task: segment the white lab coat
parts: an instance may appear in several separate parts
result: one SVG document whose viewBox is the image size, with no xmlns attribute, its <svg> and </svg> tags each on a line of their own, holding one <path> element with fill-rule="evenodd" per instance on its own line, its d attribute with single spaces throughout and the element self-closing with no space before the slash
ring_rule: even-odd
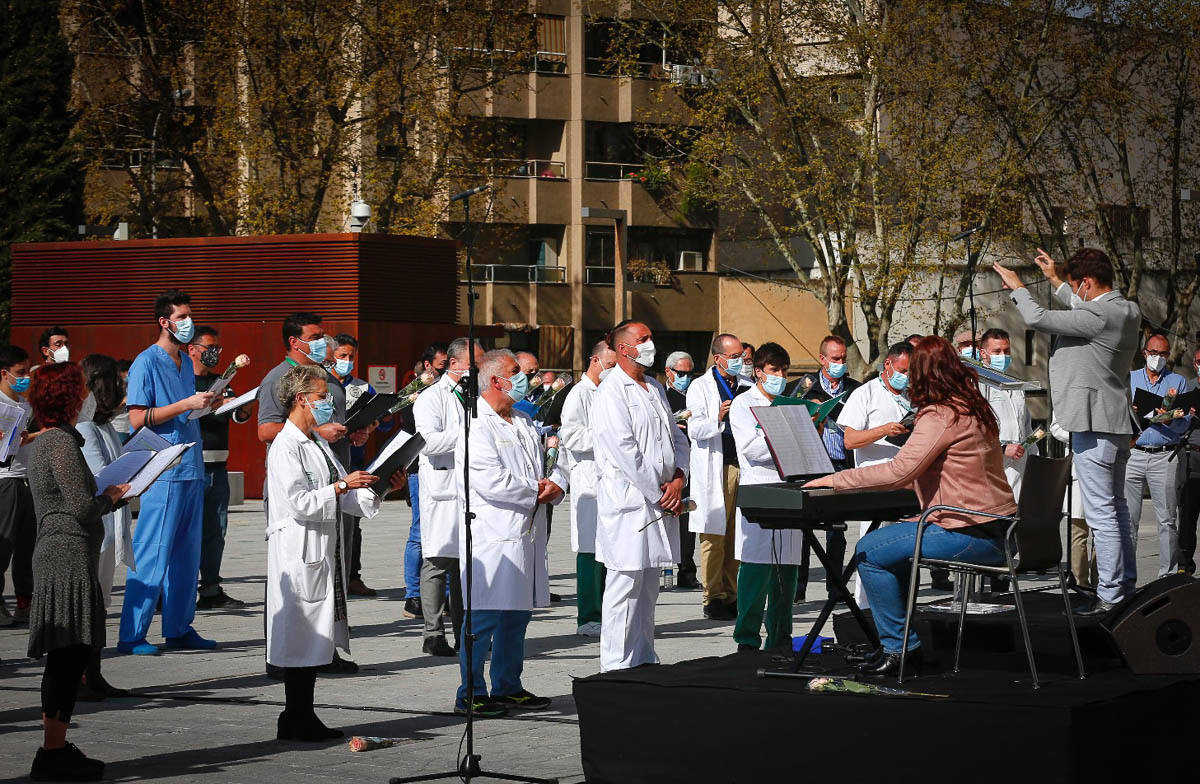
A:
<svg viewBox="0 0 1200 784">
<path fill-rule="evenodd" d="M 781 481 L 763 434 L 751 410 L 751 406 L 769 406 L 770 402 L 756 385 L 733 400 L 729 414 L 738 453 L 741 485 L 762 484 Z M 769 530 L 747 520 L 739 509 L 735 545 L 735 557 L 738 561 L 755 564 L 800 564 L 803 546 L 803 533 L 798 530 Z"/>
<path fill-rule="evenodd" d="M 677 468 L 688 473 L 689 449 L 687 436 L 676 426 L 662 386 L 653 378 L 645 377 L 645 390 L 623 370 L 618 367 L 600 384 L 592 405 L 591 427 L 598 482 L 597 487 L 598 519 L 595 557 L 610 570 L 628 572 L 675 565 L 679 562 L 679 537 L 677 517 L 666 517 L 640 530 L 665 513 L 657 504 L 662 496 L 661 486 L 673 477 Z"/>
<path fill-rule="evenodd" d="M 691 411 L 687 435 L 691 442 L 690 467 L 690 493 L 698 508 L 689 514 L 689 532 L 722 535 L 726 533 L 727 521 L 723 489 L 724 455 L 722 448 L 722 422 L 716 421 L 722 399 L 711 367 L 705 374 L 691 383 L 686 394 L 687 409 Z M 737 389 L 738 379 L 730 383 L 731 389 Z"/>
<path fill-rule="evenodd" d="M 597 480 L 595 459 L 590 424 L 592 404 L 599 387 L 585 374 L 568 392 L 563 406 L 559 431 L 560 447 L 570 469 L 571 544 L 574 552 L 596 553 L 597 504 L 596 489 Z"/>
<path fill-rule="evenodd" d="M 1003 390 L 990 387 L 981 383 L 979 387 L 981 392 L 991 407 L 999 426 L 999 439 L 1003 444 L 1020 443 L 1033 432 L 1031 417 L 1026 403 L 1024 390 Z M 1038 447 L 1034 445 L 1026 450 L 1025 456 L 1015 460 L 1004 455 L 1003 460 L 1004 471 L 1015 497 L 1019 500 L 1021 482 L 1027 460 L 1028 454 L 1038 454 Z"/>
<path fill-rule="evenodd" d="M 419 499 L 422 556 L 426 558 L 436 557 L 459 558 L 459 525 L 463 516 L 462 500 L 459 491 L 459 472 L 455 466 L 455 450 L 462 437 L 464 406 L 454 391 L 457 383 L 444 373 L 437 383 L 420 394 L 413 407 L 416 431 L 425 438 L 425 444 L 419 456 Z"/>
<path fill-rule="evenodd" d="M 352 490 L 339 498 L 335 492 L 324 452 L 341 478 L 347 474 L 323 439 L 310 439 L 292 421 L 287 421 L 269 448 L 267 458 L 267 483 L 271 504 L 265 505 L 268 517 L 267 630 L 267 661 L 279 667 L 304 667 L 325 665 L 332 660 L 336 645 L 349 650 L 348 624 L 345 618 L 335 621 L 335 548 L 341 535 L 340 513 L 371 519 L 379 512 L 380 497 L 369 489 Z M 340 551 L 343 594 L 346 589 L 348 554 L 344 541 Z"/>
<path fill-rule="evenodd" d="M 508 423 L 481 396 L 477 402 L 478 418 L 472 421 L 469 440 L 470 454 L 470 508 L 474 516 L 472 523 L 473 575 L 471 597 L 473 610 L 528 610 L 549 605 L 546 509 L 536 501 L 538 480 L 543 477 L 544 455 L 540 437 L 531 419 L 515 409 Z M 569 471 L 560 461 L 547 478 L 564 490 L 568 487 Z M 459 556 L 463 571 L 464 591 L 466 584 L 466 530 L 459 529 Z M 465 459 L 461 438 L 454 455 L 460 474 Z"/>
</svg>

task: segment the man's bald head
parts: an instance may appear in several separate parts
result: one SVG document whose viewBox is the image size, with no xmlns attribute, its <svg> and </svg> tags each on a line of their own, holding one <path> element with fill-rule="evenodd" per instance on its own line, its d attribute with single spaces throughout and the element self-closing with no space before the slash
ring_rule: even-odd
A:
<svg viewBox="0 0 1200 784">
<path fill-rule="evenodd" d="M 514 353 L 522 374 L 536 374 L 539 370 L 540 365 L 536 356 L 530 352 L 524 351 Z"/>
</svg>

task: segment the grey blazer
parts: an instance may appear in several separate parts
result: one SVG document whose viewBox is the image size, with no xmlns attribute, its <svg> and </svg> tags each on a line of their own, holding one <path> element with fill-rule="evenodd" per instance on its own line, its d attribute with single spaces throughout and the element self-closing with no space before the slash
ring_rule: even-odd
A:
<svg viewBox="0 0 1200 784">
<path fill-rule="evenodd" d="M 1051 399 L 1057 421 L 1064 429 L 1073 433 L 1090 431 L 1114 434 L 1133 434 L 1128 376 L 1138 344 L 1141 317 L 1139 307 L 1114 290 L 1069 310 L 1046 310 L 1034 300 L 1026 288 L 1012 292 L 1012 299 L 1024 321 L 1033 329 L 1056 336 L 1052 343 L 1049 365 Z M 1070 306 L 1071 289 L 1064 284 L 1054 294 L 1066 306 Z"/>
</svg>

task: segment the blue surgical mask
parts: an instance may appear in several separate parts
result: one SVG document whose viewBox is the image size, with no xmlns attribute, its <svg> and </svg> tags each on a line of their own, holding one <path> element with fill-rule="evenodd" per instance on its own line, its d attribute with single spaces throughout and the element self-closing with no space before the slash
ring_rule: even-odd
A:
<svg viewBox="0 0 1200 784">
<path fill-rule="evenodd" d="M 731 376 L 741 375 L 744 365 L 741 355 L 734 358 L 726 360 L 727 364 L 726 369 L 727 374 Z"/>
<path fill-rule="evenodd" d="M 846 368 L 845 363 L 830 363 L 827 369 L 829 377 L 836 379 L 840 378 L 845 374 Z"/>
<path fill-rule="evenodd" d="M 175 323 L 175 328 L 174 335 L 175 339 L 184 344 L 190 343 L 194 335 L 194 323 L 190 317 L 187 317 Z"/>
<path fill-rule="evenodd" d="M 330 397 L 326 397 L 314 403 L 309 404 L 317 426 L 323 425 L 327 423 L 332 419 L 334 412 L 334 405 L 333 401 Z"/>
<path fill-rule="evenodd" d="M 31 377 L 27 376 L 23 377 L 12 377 L 11 386 L 14 392 L 23 395 L 28 391 L 31 383 Z"/>
<path fill-rule="evenodd" d="M 322 338 L 307 342 L 308 350 L 307 355 L 310 360 L 317 364 L 323 363 L 326 357 L 327 344 L 323 336 Z"/>
<path fill-rule="evenodd" d="M 691 382 L 691 376 L 684 374 L 676 374 L 675 380 L 672 382 L 672 386 L 679 392 L 686 392 Z"/>
<path fill-rule="evenodd" d="M 897 392 L 902 392 L 907 388 L 909 379 L 907 375 L 898 371 L 893 371 L 888 382 L 891 388 Z"/>
<path fill-rule="evenodd" d="M 763 390 L 769 395 L 776 396 L 782 393 L 786 385 L 786 380 L 783 376 L 769 375 L 765 375 L 762 379 Z"/>
<path fill-rule="evenodd" d="M 516 402 L 520 402 L 525 398 L 528 392 L 528 377 L 523 373 L 519 372 L 508 380 L 512 386 L 506 393 Z"/>
<path fill-rule="evenodd" d="M 960 350 L 960 355 L 965 358 L 974 360 L 978 358 L 977 357 L 976 350 L 972 347 L 967 347 Z"/>
<path fill-rule="evenodd" d="M 353 369 L 354 365 L 353 361 L 345 358 L 335 360 L 335 371 L 341 378 L 349 375 Z"/>
<path fill-rule="evenodd" d="M 1006 354 L 990 355 L 989 361 L 992 368 L 1000 372 L 1005 372 L 1011 366 L 1011 356 Z"/>
</svg>

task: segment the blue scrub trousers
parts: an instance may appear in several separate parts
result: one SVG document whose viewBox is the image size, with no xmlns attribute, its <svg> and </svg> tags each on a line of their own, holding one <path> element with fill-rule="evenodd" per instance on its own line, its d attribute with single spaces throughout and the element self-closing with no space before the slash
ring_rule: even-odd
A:
<svg viewBox="0 0 1200 784">
<path fill-rule="evenodd" d="M 532 616 L 532 611 L 512 610 L 474 610 L 472 614 L 472 631 L 476 639 L 473 649 L 472 673 L 473 695 L 476 700 L 486 698 L 488 694 L 483 675 L 484 663 L 490 651 L 492 660 L 490 671 L 493 697 L 514 695 L 523 691 L 521 680 L 524 658 L 524 646 L 527 628 Z M 456 704 L 465 708 L 467 697 L 467 684 L 466 643 L 459 650 L 461 683 L 457 693 Z M 459 640 L 466 640 L 465 622 Z"/>
<path fill-rule="evenodd" d="M 420 522 L 419 495 L 419 482 L 417 474 L 411 474 L 408 479 L 408 484 L 412 514 L 412 520 L 408 539 L 405 546 L 404 557 L 404 575 L 406 591 L 405 597 L 420 599 L 420 573 L 422 557 Z"/>
<path fill-rule="evenodd" d="M 136 567 L 127 573 L 119 636 L 120 642 L 135 643 L 146 639 L 161 591 L 163 608 L 162 635 L 168 639 L 182 637 L 190 631 L 195 612 L 202 531 L 202 518 L 205 480 L 197 479 L 184 481 L 159 480 L 141 498 L 140 512 L 132 535 L 132 546 Z"/>
</svg>

